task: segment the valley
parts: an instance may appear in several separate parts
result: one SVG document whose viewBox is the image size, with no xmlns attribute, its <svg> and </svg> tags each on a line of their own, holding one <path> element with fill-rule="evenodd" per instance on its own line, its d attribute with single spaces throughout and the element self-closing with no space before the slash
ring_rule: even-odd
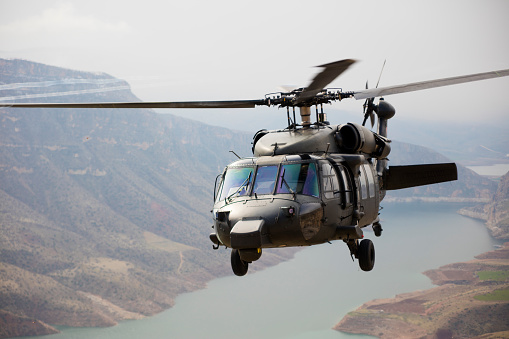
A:
<svg viewBox="0 0 509 339">
<path fill-rule="evenodd" d="M 0 337 L 49 334 L 57 331 L 54 326 L 95 327 L 114 326 L 118 321 L 146 318 L 173 307 L 177 295 L 204 288 L 211 279 L 231 275 L 229 251 L 213 251 L 208 235 L 211 231 L 210 211 L 215 179 L 227 163 L 237 158 L 228 151 L 233 150 L 242 156 L 250 156 L 251 134 L 206 125 L 168 114 L 157 114 L 150 110 L 101 110 L 17 109 L 1 108 L 0 117 Z M 54 101 L 53 93 L 73 92 L 58 98 L 64 101 L 138 101 L 125 82 L 102 73 L 81 72 L 20 60 L 0 60 L 1 96 L 28 101 Z M 394 192 L 386 199 L 452 199 L 458 201 L 489 202 L 497 187 L 496 183 L 460 166 L 460 181 Z M 449 160 L 430 149 L 409 144 L 394 142 L 391 163 L 444 162 Z M 252 272 L 291 259 L 297 250 L 265 251 L 263 256 Z"/>
</svg>

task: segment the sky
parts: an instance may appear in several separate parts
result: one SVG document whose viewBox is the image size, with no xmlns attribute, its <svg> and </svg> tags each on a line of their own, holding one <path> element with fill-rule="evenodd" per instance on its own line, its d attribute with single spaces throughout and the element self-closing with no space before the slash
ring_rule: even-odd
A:
<svg viewBox="0 0 509 339">
<path fill-rule="evenodd" d="M 84 71 L 103 72 L 128 81 L 134 94 L 145 101 L 260 99 L 267 93 L 278 91 L 279 85 L 305 87 L 319 69 L 313 66 L 348 58 L 359 60 L 329 86 L 350 90 L 362 90 L 368 80 L 370 87 L 375 85 L 385 59 L 386 63 L 380 83 L 380 87 L 509 68 L 509 0 L 412 1 L 332 1 L 272 0 L 242 1 L 224 0 L 208 1 L 188 0 L 184 1 L 54 0 L 0 0 L 0 58 L 17 58 Z M 398 118 L 442 122 L 462 121 L 467 123 L 490 122 L 509 126 L 509 77 L 386 97 L 396 108 Z M 188 110 L 171 112 L 210 123 L 243 130 L 257 130 L 268 124 L 268 128 L 285 127 L 286 113 L 276 108 L 258 108 L 253 110 L 238 110 L 227 115 L 217 110 L 202 111 Z M 333 105 L 329 120 L 334 123 L 341 123 L 341 112 L 359 114 L 358 121 L 362 121 L 362 102 L 350 99 Z"/>
</svg>

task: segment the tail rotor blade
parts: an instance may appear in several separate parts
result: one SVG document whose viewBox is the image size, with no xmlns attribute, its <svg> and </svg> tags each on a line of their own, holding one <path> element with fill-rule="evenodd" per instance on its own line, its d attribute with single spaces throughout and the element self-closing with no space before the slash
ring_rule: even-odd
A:
<svg viewBox="0 0 509 339">
<path fill-rule="evenodd" d="M 372 128 L 374 127 L 375 117 L 374 118 L 374 114 L 372 111 L 369 116 L 370 117 L 371 127 Z"/>
</svg>

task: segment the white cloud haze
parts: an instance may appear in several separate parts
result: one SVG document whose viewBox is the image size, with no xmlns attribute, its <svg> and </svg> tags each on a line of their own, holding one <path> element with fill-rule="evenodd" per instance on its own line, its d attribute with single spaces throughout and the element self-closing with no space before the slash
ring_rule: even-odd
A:
<svg viewBox="0 0 509 339">
<path fill-rule="evenodd" d="M 330 85 L 348 90 L 363 89 L 366 79 L 374 87 L 383 61 L 388 60 L 379 86 L 387 86 L 417 81 L 509 68 L 509 21 L 505 18 L 509 12 L 509 1 L 471 1 L 306 1 L 237 1 L 229 0 L 207 1 L 123 1 L 2 0 L 0 4 L 0 57 L 25 59 L 80 70 L 105 72 L 129 81 L 135 94 L 144 100 L 211 100 L 260 98 L 283 84 L 305 86 L 317 70 L 313 66 L 345 58 L 353 58 L 360 61 Z M 509 102 L 505 99 L 509 86 L 509 79 L 495 79 L 481 82 L 388 97 L 400 116 L 418 119 L 480 121 L 488 118 L 509 125 Z M 361 112 L 362 102 L 351 101 L 334 104 L 334 109 Z M 334 117 L 333 122 L 341 122 L 341 117 Z"/>
</svg>

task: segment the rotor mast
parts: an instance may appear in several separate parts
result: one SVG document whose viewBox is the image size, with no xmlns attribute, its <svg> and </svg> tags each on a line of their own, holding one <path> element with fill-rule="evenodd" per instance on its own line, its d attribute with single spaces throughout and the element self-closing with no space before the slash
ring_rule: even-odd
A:
<svg viewBox="0 0 509 339">
<path fill-rule="evenodd" d="M 310 117 L 311 113 L 311 107 L 309 106 L 303 106 L 299 108 L 300 112 L 302 125 L 304 128 L 308 127 L 311 125 L 311 121 Z"/>
</svg>

